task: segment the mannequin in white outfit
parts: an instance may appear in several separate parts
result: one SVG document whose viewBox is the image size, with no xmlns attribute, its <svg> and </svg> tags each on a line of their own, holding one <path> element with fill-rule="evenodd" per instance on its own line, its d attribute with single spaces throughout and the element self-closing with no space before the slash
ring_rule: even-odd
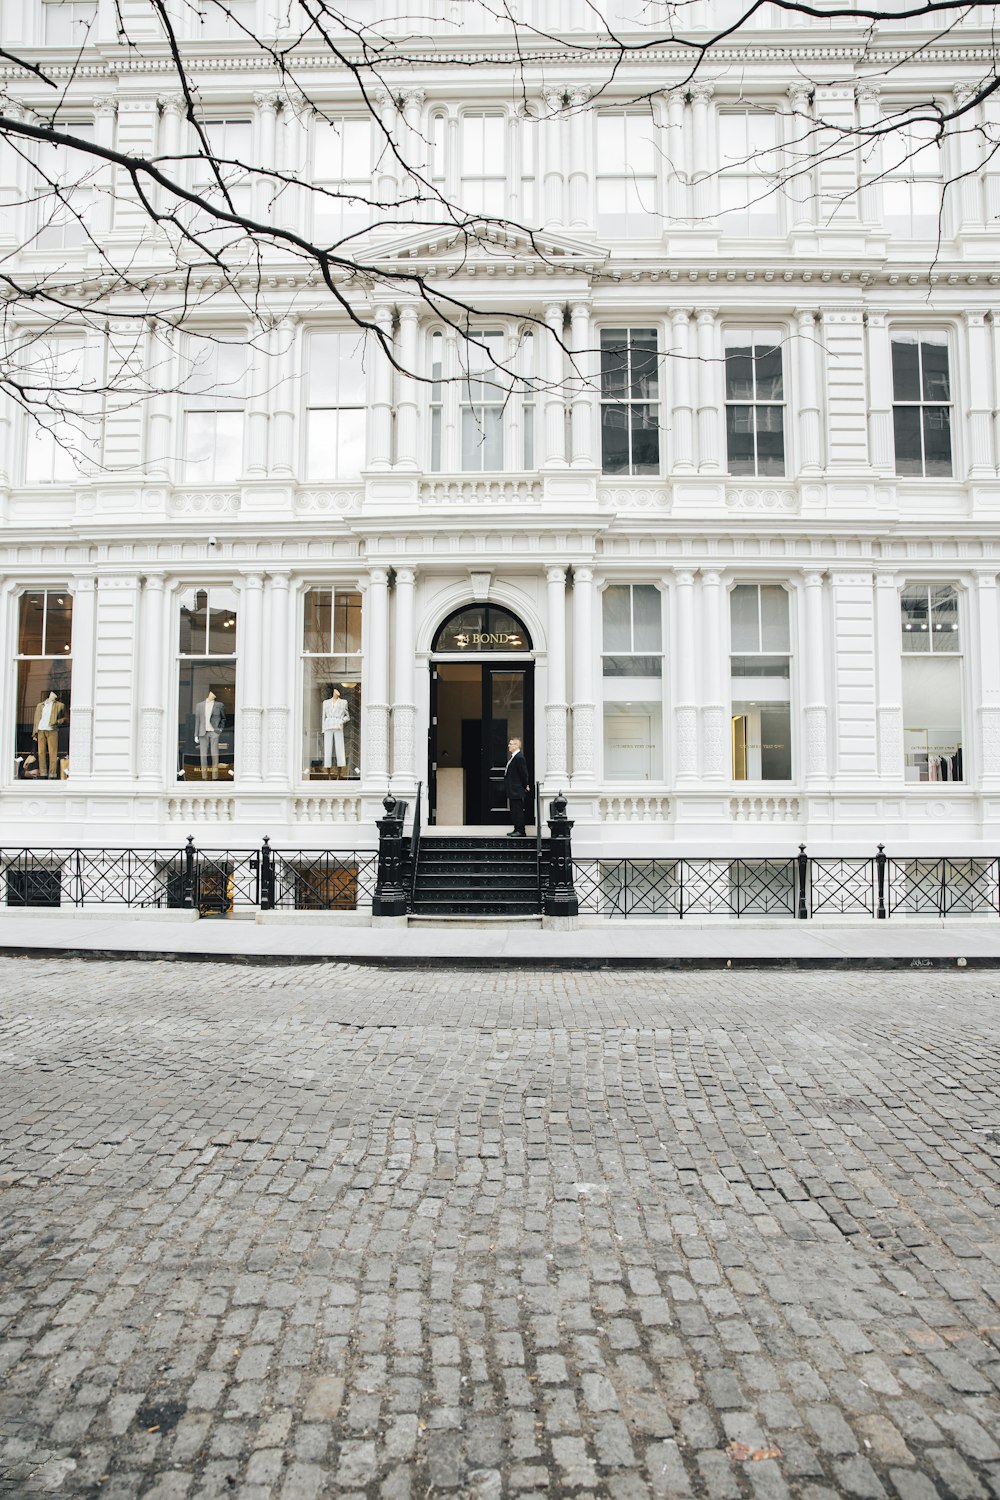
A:
<svg viewBox="0 0 1000 1500">
<path fill-rule="evenodd" d="M 346 765 L 345 740 L 345 726 L 350 720 L 349 704 L 341 696 L 338 688 L 332 688 L 330 697 L 324 700 L 322 707 L 323 759 L 324 768 L 329 770 L 333 763 L 334 752 L 339 773 Z"/>
</svg>

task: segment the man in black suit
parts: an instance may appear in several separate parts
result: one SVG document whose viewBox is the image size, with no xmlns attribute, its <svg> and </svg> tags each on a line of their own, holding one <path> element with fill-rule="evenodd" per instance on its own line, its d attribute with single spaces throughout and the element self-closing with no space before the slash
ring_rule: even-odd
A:
<svg viewBox="0 0 1000 1500">
<path fill-rule="evenodd" d="M 504 785 L 514 826 L 508 837 L 525 837 L 526 808 L 530 786 L 530 782 L 527 764 L 521 748 L 521 741 L 516 738 L 511 738 L 508 745 L 509 756 L 504 773 Z"/>
</svg>

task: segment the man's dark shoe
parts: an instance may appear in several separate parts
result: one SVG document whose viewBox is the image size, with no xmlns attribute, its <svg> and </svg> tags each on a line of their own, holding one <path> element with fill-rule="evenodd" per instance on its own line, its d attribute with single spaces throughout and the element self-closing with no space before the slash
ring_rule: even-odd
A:
<svg viewBox="0 0 1000 1500">
<path fill-rule="evenodd" d="M 507 838 L 525 838 L 527 833 L 515 831 L 512 831 L 507 833 Z"/>
</svg>

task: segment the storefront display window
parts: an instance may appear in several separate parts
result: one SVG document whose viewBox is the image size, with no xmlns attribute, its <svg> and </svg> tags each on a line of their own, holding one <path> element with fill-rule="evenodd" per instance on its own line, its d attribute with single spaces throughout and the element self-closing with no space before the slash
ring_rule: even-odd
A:
<svg viewBox="0 0 1000 1500">
<path fill-rule="evenodd" d="M 962 719 L 962 664 L 958 592 L 952 585 L 909 584 L 901 594 L 902 689 L 905 780 L 911 782 L 964 781 Z"/>
<path fill-rule="evenodd" d="M 181 597 L 179 625 L 178 779 L 197 782 L 232 780 L 236 771 L 235 735 L 236 711 L 237 595 L 233 589 L 214 587 L 193 589 Z"/>
<path fill-rule="evenodd" d="M 789 781 L 792 775 L 790 692 L 790 648 L 788 594 L 781 585 L 736 585 L 730 596 L 731 630 L 731 700 L 732 774 L 735 781 Z"/>
<path fill-rule="evenodd" d="M 72 597 L 63 589 L 28 592 L 20 598 L 17 655 L 17 700 L 14 769 L 16 779 L 57 781 L 69 777 L 69 725 L 71 689 Z"/>
<path fill-rule="evenodd" d="M 308 780 L 360 778 L 361 770 L 362 665 L 361 646 L 362 599 L 359 592 L 347 589 L 312 589 L 305 596 L 303 639 L 303 777 Z"/>
</svg>

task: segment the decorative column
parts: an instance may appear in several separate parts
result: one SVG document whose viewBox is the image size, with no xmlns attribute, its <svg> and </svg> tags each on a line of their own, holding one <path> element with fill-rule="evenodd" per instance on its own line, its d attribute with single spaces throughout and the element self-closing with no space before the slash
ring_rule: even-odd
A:
<svg viewBox="0 0 1000 1500">
<path fill-rule="evenodd" d="M 387 89 L 376 89 L 372 95 L 376 125 L 376 137 L 378 144 L 375 155 L 377 160 L 376 195 L 380 205 L 387 208 L 396 202 L 398 195 L 397 159 L 394 150 L 398 116 L 395 97 Z"/>
<path fill-rule="evenodd" d="M 399 363 L 404 373 L 397 373 L 396 468 L 414 472 L 417 468 L 418 432 L 418 406 L 417 383 L 412 374 L 417 365 L 418 313 L 413 305 L 403 305 L 399 313 Z"/>
<path fill-rule="evenodd" d="M 716 310 L 701 309 L 697 313 L 698 385 L 698 451 L 700 472 L 718 473 L 723 471 L 719 424 L 720 403 L 718 393 L 722 378 L 721 352 L 717 347 Z"/>
<path fill-rule="evenodd" d="M 728 699 L 728 660 L 723 646 L 726 638 L 724 615 L 728 601 L 728 594 L 718 571 L 710 570 L 702 575 L 701 588 L 703 650 L 701 658 L 701 676 L 704 698 L 701 714 L 702 728 L 702 775 L 705 780 L 728 780 L 730 776 L 729 741 L 726 732 Z"/>
<path fill-rule="evenodd" d="M 365 655 L 365 687 L 367 698 L 364 714 L 365 728 L 365 757 L 362 768 L 367 781 L 388 782 L 388 571 L 382 567 L 374 567 L 369 571 L 366 604 L 368 646 Z"/>
<path fill-rule="evenodd" d="M 161 159 L 164 172 L 168 176 L 177 173 L 183 174 L 183 167 L 179 164 L 181 123 L 185 116 L 186 104 L 183 94 L 175 93 L 158 97 L 156 102 L 160 113 L 159 146 L 158 155 Z M 160 208 L 168 207 L 170 196 L 164 188 L 157 191 Z"/>
<path fill-rule="evenodd" d="M 807 787 L 829 780 L 829 756 L 828 709 L 826 699 L 828 660 L 824 619 L 824 582 L 822 572 L 810 571 L 804 576 L 803 627 L 803 656 L 800 680 L 803 684 L 805 739 L 805 782 Z"/>
<path fill-rule="evenodd" d="M 573 702 L 572 709 L 573 787 L 577 788 L 593 782 L 595 770 L 596 707 L 594 689 L 595 666 L 593 640 L 593 619 L 594 603 L 593 568 L 584 565 L 574 567 L 572 608 L 573 616 Z"/>
<path fill-rule="evenodd" d="M 140 628 L 141 674 L 139 685 L 138 761 L 137 773 L 139 781 L 160 784 L 163 774 L 164 710 L 163 672 L 164 650 L 164 578 L 156 575 L 147 575 L 142 584 Z"/>
<path fill-rule="evenodd" d="M 544 366 L 545 389 L 544 394 L 545 434 L 544 468 L 566 468 L 565 431 L 565 356 L 563 343 L 564 310 L 561 304 L 551 304 L 545 307 L 545 319 L 549 332 L 544 338 L 545 355 Z"/>
<path fill-rule="evenodd" d="M 571 462 L 573 467 L 590 468 L 594 466 L 595 399 L 599 381 L 598 362 L 593 349 L 589 304 L 577 302 L 571 305 L 571 345 L 575 368 L 572 381 L 571 418 L 572 451 Z"/>
<path fill-rule="evenodd" d="M 1000 786 L 1000 611 L 998 607 L 998 580 L 994 572 L 977 575 L 975 605 L 977 613 L 980 692 L 978 708 L 980 721 L 980 788 Z"/>
<path fill-rule="evenodd" d="M 414 701 L 415 646 L 414 627 L 414 571 L 406 566 L 395 569 L 395 625 L 392 730 L 393 747 L 392 760 L 395 793 L 405 795 L 415 789 L 415 731 L 416 709 Z"/>
<path fill-rule="evenodd" d="M 676 309 L 671 312 L 672 332 L 672 353 L 675 357 L 671 364 L 671 378 L 673 397 L 673 469 L 678 472 L 690 472 L 694 470 L 694 416 L 691 391 L 692 387 L 691 362 L 691 315 L 687 309 Z"/>
<path fill-rule="evenodd" d="M 73 579 L 71 584 L 73 603 L 72 638 L 73 655 L 72 670 L 72 699 L 70 711 L 69 746 L 70 776 L 73 780 L 89 777 L 93 772 L 94 693 L 96 641 L 96 580 L 89 575 Z"/>
<path fill-rule="evenodd" d="M 113 229 L 114 190 L 114 167 L 109 163 L 104 163 L 97 170 L 95 176 L 95 207 L 92 219 L 88 214 L 88 228 L 98 243 Z M 117 101 L 114 96 L 97 96 L 92 103 L 95 120 L 94 138 L 97 145 L 110 150 L 114 144 L 115 120 L 117 112 Z"/>
<path fill-rule="evenodd" d="M 678 781 L 691 780 L 697 775 L 697 723 L 696 680 L 697 638 L 695 626 L 694 575 L 693 571 L 685 570 L 676 574 L 676 673 L 677 693 L 676 716 L 676 765 Z"/>
<path fill-rule="evenodd" d="M 792 229 L 812 228 L 813 221 L 813 184 L 812 180 L 813 126 L 811 115 L 811 86 L 803 81 L 797 81 L 787 88 L 788 105 L 790 171 L 786 176 Z"/>
<path fill-rule="evenodd" d="M 714 143 L 716 139 L 711 101 L 714 93 L 714 83 L 694 83 L 690 90 L 692 105 L 693 167 L 693 212 L 696 228 L 714 227 L 717 214 L 716 167 Z"/>
<path fill-rule="evenodd" d="M 426 96 L 422 89 L 410 89 L 403 94 L 403 119 L 404 123 L 402 156 L 407 170 L 403 187 L 403 198 L 409 201 L 411 216 L 415 219 L 421 217 L 417 207 L 426 201 L 427 192 L 419 178 L 425 177 L 425 162 L 426 142 L 421 130 L 423 104 Z"/>
<path fill-rule="evenodd" d="M 900 593 L 901 579 L 893 574 L 875 573 L 875 600 L 877 704 L 878 768 L 879 779 L 902 783 L 904 775 Z"/>
<path fill-rule="evenodd" d="M 276 375 L 273 392 L 274 405 L 271 416 L 270 453 L 270 468 L 273 475 L 290 478 L 295 470 L 294 457 L 295 403 L 298 398 L 299 384 L 295 381 L 296 317 L 287 314 L 276 321 L 272 335 Z"/>
<path fill-rule="evenodd" d="M 985 315 L 978 311 L 968 311 L 964 314 L 967 332 L 967 357 L 969 402 L 967 416 L 968 452 L 968 474 L 970 478 L 994 477 L 996 470 L 991 433 L 992 411 L 988 384 L 985 374 L 989 367 L 989 346 Z"/>
<path fill-rule="evenodd" d="M 540 133 L 541 155 L 540 171 L 542 182 L 541 210 L 544 215 L 544 225 L 561 227 L 565 220 L 563 203 L 565 186 L 562 171 L 566 156 L 563 150 L 563 97 L 561 91 L 549 90 L 543 93 L 543 101 L 546 113 L 542 117 L 544 127 Z"/>
<path fill-rule="evenodd" d="M 869 383 L 868 420 L 869 445 L 872 469 L 883 475 L 893 475 L 895 467 L 892 407 L 892 377 L 890 339 L 886 313 L 882 311 L 869 311 L 866 316 Z"/>
<path fill-rule="evenodd" d="M 288 573 L 274 573 L 269 576 L 269 597 L 267 649 L 269 677 L 269 696 L 267 720 L 266 780 L 271 781 L 285 781 L 287 777 L 288 730 L 290 715 L 290 675 L 288 656 L 289 579 Z"/>
<path fill-rule="evenodd" d="M 178 332 L 169 325 L 149 322 L 147 326 L 147 368 L 156 372 L 156 390 L 149 403 L 148 448 L 146 456 L 146 473 L 151 478 L 168 479 L 172 472 L 175 454 L 172 436 L 173 414 L 177 399 L 175 393 L 180 382 L 178 367 Z"/>
<path fill-rule="evenodd" d="M 690 217 L 688 157 L 689 153 L 689 135 L 686 129 L 687 105 L 685 89 L 675 89 L 669 93 L 667 101 L 667 137 L 663 160 L 667 174 L 666 185 L 668 218 L 672 226 L 687 226 Z"/>
<path fill-rule="evenodd" d="M 281 102 L 279 94 L 270 91 L 255 93 L 253 97 L 258 113 L 258 136 L 259 142 L 257 164 L 260 170 L 254 175 L 253 186 L 254 213 L 259 222 L 267 222 L 272 217 L 277 185 L 271 174 L 277 165 L 276 152 L 276 121 Z"/>
<path fill-rule="evenodd" d="M 817 374 L 817 341 L 815 315 L 812 310 L 798 310 L 796 314 L 798 336 L 797 340 L 798 410 L 800 473 L 809 475 L 819 473 L 822 469 L 820 447 L 821 434 Z"/>
<path fill-rule="evenodd" d="M 953 181 L 957 195 L 957 202 L 953 211 L 957 222 L 955 229 L 982 228 L 980 172 L 983 134 L 979 121 L 981 107 L 973 102 L 977 90 L 968 84 L 955 86 L 953 95 L 955 108 L 964 111 L 950 126 L 946 140 L 946 150 L 951 147 L 952 159 L 945 162 L 945 176 Z"/>
<path fill-rule="evenodd" d="M 590 92 L 580 86 L 570 90 L 568 95 L 569 105 L 568 125 L 569 135 L 569 224 L 571 228 L 586 229 L 590 222 L 588 207 L 588 134 L 592 117 L 588 107 Z"/>
<path fill-rule="evenodd" d="M 553 782 L 565 780 L 567 773 L 567 723 L 565 615 L 565 567 L 551 565 L 547 570 L 547 628 L 548 640 L 547 663 L 547 699 L 545 708 L 546 728 L 546 755 L 545 778 L 551 787 Z"/>
<path fill-rule="evenodd" d="M 266 327 L 257 334 L 256 339 L 247 347 L 249 390 L 247 405 L 246 471 L 248 477 L 260 479 L 266 477 L 268 457 L 268 431 L 270 422 L 269 403 L 271 397 L 268 389 L 274 353 L 274 328 Z"/>
<path fill-rule="evenodd" d="M 883 162 L 882 137 L 878 130 L 882 117 L 880 90 L 878 83 L 864 81 L 855 88 L 858 119 L 858 131 L 860 150 L 859 206 L 861 219 L 866 226 L 881 227 L 883 219 L 882 184 Z"/>
<path fill-rule="evenodd" d="M 259 574 L 250 574 L 243 577 L 240 604 L 240 636 L 239 659 L 240 683 L 240 755 L 236 770 L 240 781 L 261 781 L 263 772 L 262 737 L 263 715 L 263 669 L 265 654 L 263 623 L 263 577 Z M 266 649 L 271 650 L 271 638 Z"/>
<path fill-rule="evenodd" d="M 367 465 L 370 469 L 382 471 L 389 468 L 391 463 L 392 411 L 392 386 L 393 368 L 385 350 L 392 347 L 392 310 L 380 305 L 373 316 L 377 333 L 367 340 L 372 355 L 373 375 L 373 394 L 369 432 L 369 449 Z"/>
</svg>

